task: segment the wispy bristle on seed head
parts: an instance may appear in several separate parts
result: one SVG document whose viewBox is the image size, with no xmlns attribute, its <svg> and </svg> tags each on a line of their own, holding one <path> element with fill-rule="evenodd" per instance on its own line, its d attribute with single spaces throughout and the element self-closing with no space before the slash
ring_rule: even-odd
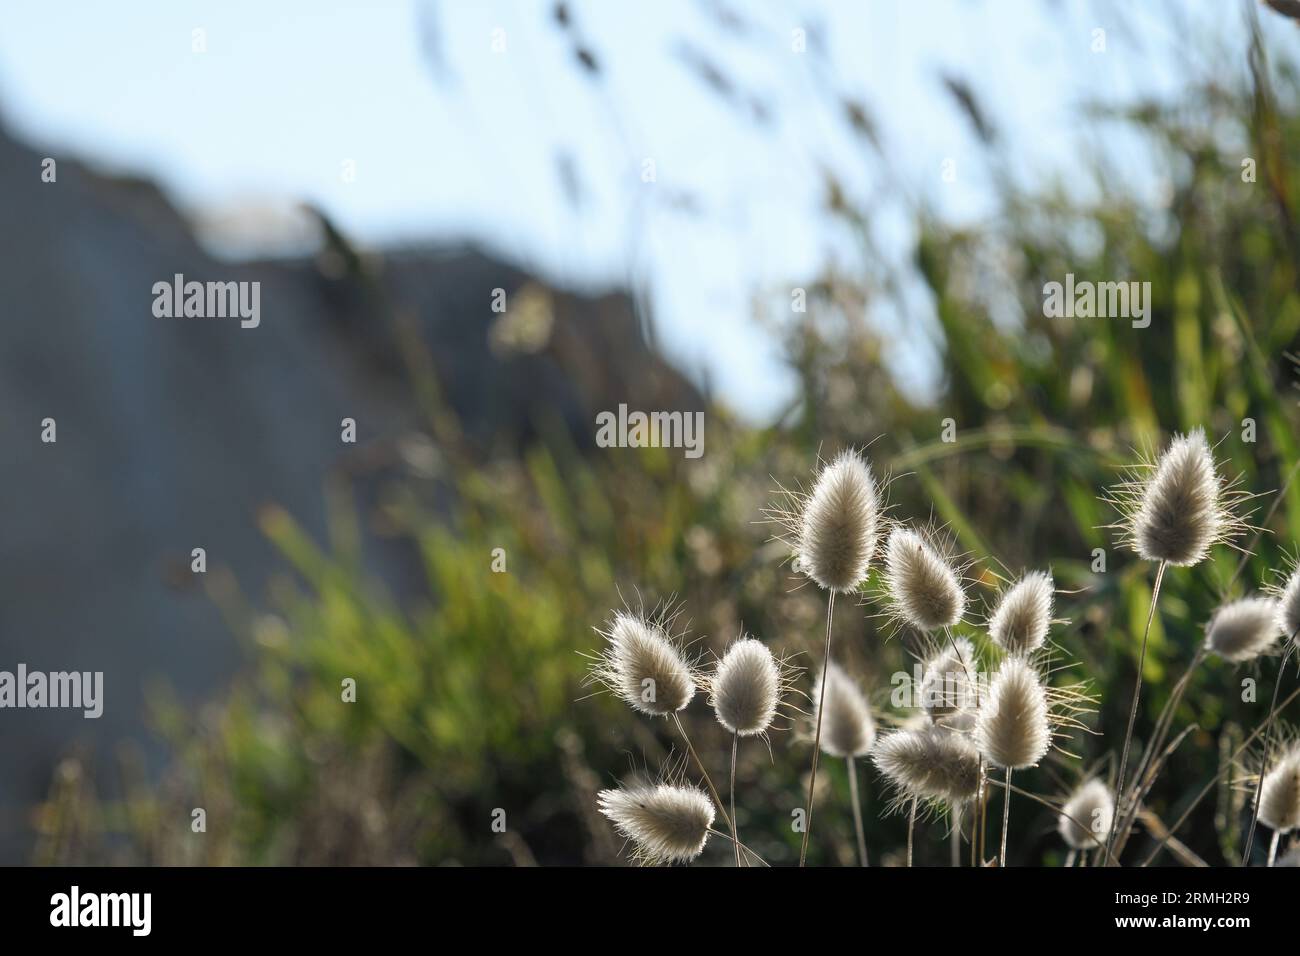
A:
<svg viewBox="0 0 1300 956">
<path fill-rule="evenodd" d="M 1112 489 L 1109 500 L 1123 515 L 1119 526 L 1125 542 L 1144 560 L 1167 562 L 1175 566 L 1191 566 L 1205 559 L 1214 543 L 1228 543 L 1246 528 L 1243 520 L 1234 512 L 1238 504 L 1246 497 L 1221 477 L 1203 430 L 1197 428 L 1185 435 L 1176 435 L 1156 462 Z"/>
<path fill-rule="evenodd" d="M 857 590 L 867 577 L 870 560 L 875 552 L 882 511 L 880 490 L 868 464 L 855 450 L 845 450 L 821 469 L 811 491 L 805 496 L 796 496 L 797 514 L 781 515 L 793 540 L 797 558 L 797 568 L 822 588 L 839 593 Z"/>
<path fill-rule="evenodd" d="M 1019 769 L 1036 766 L 1051 746 L 1052 733 L 1049 721 L 1048 695 L 1035 669 L 1026 661 L 1016 656 L 1005 659 L 990 682 L 987 697 L 982 703 L 976 720 L 975 739 L 981 753 L 994 766 Z"/>
<path fill-rule="evenodd" d="M 1224 604 L 1216 610 L 1207 626 L 1205 644 L 1207 650 L 1231 662 L 1239 663 L 1252 660 L 1272 650 L 1279 636 L 1277 604 L 1272 598 L 1252 596 Z"/>
<path fill-rule="evenodd" d="M 690 862 L 700 855 L 706 843 L 715 815 L 714 805 L 708 796 L 696 787 L 665 784 L 633 786 L 600 791 L 597 798 L 599 811 L 611 820 L 619 833 L 634 844 L 634 856 L 638 861 L 652 865 Z"/>
<path fill-rule="evenodd" d="M 966 598 L 958 573 L 922 535 L 910 529 L 898 527 L 891 532 L 885 547 L 884 570 L 884 585 L 891 612 L 896 618 L 924 632 L 955 624 L 960 621 L 965 610 Z"/>
<path fill-rule="evenodd" d="M 973 645 L 965 637 L 940 641 L 937 649 L 925 663 L 920 690 L 920 705 L 934 722 L 952 728 L 952 723 L 959 713 L 972 711 L 976 704 L 978 671 Z"/>
<path fill-rule="evenodd" d="M 1264 777 L 1259 806 L 1259 820 L 1270 828 L 1283 833 L 1300 828 L 1300 744 L 1293 743 L 1283 753 Z"/>
<path fill-rule="evenodd" d="M 873 747 L 876 737 L 875 725 L 868 702 L 855 681 L 832 660 L 825 669 L 825 691 L 823 699 L 822 678 L 818 679 L 812 698 L 814 705 L 813 722 L 817 721 L 817 704 L 823 700 L 821 715 L 821 751 L 836 757 L 861 756 L 867 754 Z"/>
<path fill-rule="evenodd" d="M 1025 655 L 1043 646 L 1051 624 L 1054 595 L 1054 583 L 1050 574 L 1038 571 L 1027 574 L 1002 594 L 989 622 L 989 635 L 1007 653 Z"/>
<path fill-rule="evenodd" d="M 1277 628 L 1295 645 L 1300 647 L 1300 563 L 1296 563 L 1282 583 L 1268 589 L 1276 601 L 1277 617 Z"/>
<path fill-rule="evenodd" d="M 783 667 L 761 641 L 743 636 L 729 646 L 709 680 L 710 702 L 720 723 L 729 731 L 740 736 L 750 736 L 764 733 L 773 721 L 787 682 Z"/>
<path fill-rule="evenodd" d="M 872 761 L 903 798 L 917 797 L 952 804 L 960 804 L 975 797 L 980 780 L 980 754 L 966 735 L 948 731 L 938 727 L 927 727 L 922 729 L 902 729 L 893 731 L 881 737 L 872 753 Z"/>
<path fill-rule="evenodd" d="M 1058 820 L 1058 831 L 1067 844 L 1074 850 L 1087 850 L 1099 846 L 1098 841 L 1105 839 L 1111 828 L 1114 812 L 1114 800 L 1109 787 L 1101 780 L 1091 779 L 1077 788 L 1064 805 Z"/>
<path fill-rule="evenodd" d="M 602 633 L 607 642 L 592 670 L 592 678 L 637 711 L 653 716 L 668 716 L 687 706 L 697 690 L 693 668 L 684 658 L 676 640 L 669 636 L 670 617 L 665 614 L 654 620 L 626 611 L 615 612 L 612 622 Z"/>
</svg>

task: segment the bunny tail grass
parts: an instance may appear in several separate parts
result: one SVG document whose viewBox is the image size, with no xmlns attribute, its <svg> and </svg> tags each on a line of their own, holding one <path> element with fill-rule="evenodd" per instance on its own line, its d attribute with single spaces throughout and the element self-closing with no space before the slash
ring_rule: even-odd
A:
<svg viewBox="0 0 1300 956">
<path fill-rule="evenodd" d="M 598 802 L 599 811 L 612 821 L 617 831 L 634 844 L 634 857 L 638 862 L 654 865 L 691 862 L 700 855 L 707 841 L 714 817 L 714 807 L 707 795 L 695 787 L 660 784 L 650 786 L 646 785 L 599 791 Z"/>
</svg>

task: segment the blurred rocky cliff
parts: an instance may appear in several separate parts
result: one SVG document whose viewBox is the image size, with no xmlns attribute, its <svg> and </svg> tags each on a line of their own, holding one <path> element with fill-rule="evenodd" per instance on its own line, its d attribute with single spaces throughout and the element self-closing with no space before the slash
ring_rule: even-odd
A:
<svg viewBox="0 0 1300 956">
<path fill-rule="evenodd" d="M 0 862 L 20 862 L 29 843 L 31 803 L 45 793 L 53 764 L 76 744 L 92 747 L 97 767 L 110 766 L 114 741 L 142 737 L 148 682 L 162 677 L 194 706 L 228 680 L 242 660 L 233 634 L 189 569 L 192 548 L 205 548 L 209 575 L 228 573 L 253 603 L 280 562 L 256 525 L 259 508 L 278 503 L 315 535 L 325 535 L 325 489 L 331 475 L 349 473 L 363 522 L 383 474 L 402 469 L 403 449 L 422 448 L 435 458 L 411 384 L 411 354 L 428 357 L 440 392 L 476 455 L 511 454 L 557 422 L 582 446 L 592 445 L 595 413 L 626 401 L 633 408 L 699 409 L 701 395 L 654 355 L 628 294 L 568 292 L 477 249 L 430 247 L 361 253 L 319 216 L 320 245 L 310 256 L 232 262 L 212 256 L 159 189 L 147 181 L 102 175 L 58 153 L 36 151 L 0 132 L 0 285 L 5 315 L 0 328 L 0 479 L 6 519 L 0 537 L 0 669 L 104 671 L 106 704 L 100 720 L 84 720 L 79 711 L 0 710 Z M 236 319 L 154 317 L 152 286 L 179 273 L 188 280 L 261 282 L 261 325 L 245 330 Z M 402 544 L 373 537 L 366 541 L 367 564 L 399 593 L 412 581 Z M 357 421 L 357 444 L 341 442 L 343 418 Z M 42 182 L 43 157 L 57 159 L 57 181 Z M 57 443 L 41 442 L 41 421 L 56 421 Z M 505 291 L 506 313 L 490 309 L 496 288 Z"/>
</svg>

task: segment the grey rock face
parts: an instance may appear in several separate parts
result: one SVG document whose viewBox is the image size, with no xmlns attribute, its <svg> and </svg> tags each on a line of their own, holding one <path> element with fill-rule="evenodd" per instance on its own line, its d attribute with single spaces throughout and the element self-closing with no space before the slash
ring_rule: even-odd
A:
<svg viewBox="0 0 1300 956">
<path fill-rule="evenodd" d="M 76 746 L 92 748 L 99 768 L 111 763 L 111 742 L 143 736 L 145 684 L 161 676 L 193 704 L 218 690 L 241 663 L 233 636 L 202 589 L 187 585 L 191 548 L 205 547 L 209 569 L 229 568 L 245 595 L 257 602 L 268 574 L 284 567 L 254 523 L 259 506 L 279 503 L 317 538 L 324 534 L 323 488 L 329 474 L 365 449 L 395 440 L 418 422 L 393 330 L 394 314 L 409 320 L 431 355 L 445 395 L 477 448 L 499 452 L 530 440 L 538 416 L 557 415 L 581 445 L 592 445 L 594 413 L 623 401 L 640 408 L 700 409 L 700 395 L 651 353 L 626 294 L 580 295 L 559 291 L 479 251 L 409 249 L 358 259 L 326 222 L 328 270 L 317 259 L 228 263 L 209 256 L 165 197 L 149 183 L 103 177 L 68 159 L 59 159 L 57 183 L 41 182 L 41 156 L 0 133 L 0 498 L 0 669 L 104 671 L 105 707 L 98 721 L 67 710 L 0 710 L 0 862 L 20 862 L 30 844 L 29 805 L 46 791 L 55 760 Z M 261 323 L 245 330 L 235 318 L 155 318 L 152 287 L 178 273 L 188 280 L 260 281 Z M 496 287 L 550 318 L 519 341 L 489 308 Z M 371 541 L 368 563 L 400 592 L 410 580 L 401 552 Z M 340 420 L 357 420 L 358 445 L 340 443 Z M 57 443 L 41 443 L 41 421 L 57 422 Z"/>
</svg>

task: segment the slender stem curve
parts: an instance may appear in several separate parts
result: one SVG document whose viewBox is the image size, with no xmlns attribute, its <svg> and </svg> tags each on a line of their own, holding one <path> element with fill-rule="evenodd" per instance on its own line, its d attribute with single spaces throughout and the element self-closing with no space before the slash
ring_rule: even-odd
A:
<svg viewBox="0 0 1300 956">
<path fill-rule="evenodd" d="M 950 865 L 954 868 L 959 868 L 961 859 L 961 805 L 953 805 L 952 810 L 952 820 L 950 836 Z"/>
<path fill-rule="evenodd" d="M 738 734 L 733 732 L 733 743 L 731 755 L 730 790 L 730 804 L 731 826 L 737 868 L 741 868 L 740 844 L 738 836 L 735 803 L 735 787 L 738 744 Z"/>
<path fill-rule="evenodd" d="M 1257 823 L 1264 778 L 1268 770 L 1268 762 L 1271 755 L 1273 718 L 1281 683 L 1290 655 L 1292 647 L 1300 631 L 1296 631 L 1289 639 L 1280 665 L 1264 730 L 1264 750 L 1253 802 L 1252 817 L 1243 854 L 1242 863 L 1243 867 L 1248 867 Z"/>
<path fill-rule="evenodd" d="M 1006 787 L 1004 791 L 1002 832 L 999 859 L 999 868 L 1006 868 L 1007 845 L 1011 791 L 1012 769 L 1009 765 L 1006 769 Z"/>
<path fill-rule="evenodd" d="M 856 770 L 854 756 L 848 755 L 846 759 L 850 785 L 850 791 L 858 849 L 860 866 L 868 867 L 868 857 L 865 842 L 864 829 L 860 804 Z"/>
<path fill-rule="evenodd" d="M 835 597 L 835 591 L 829 591 L 824 654 L 813 751 L 807 799 L 806 817 L 801 849 L 799 866 L 804 868 L 812 823 L 814 794 L 820 748 L 820 741 L 827 677 L 830 659 L 832 620 Z"/>
<path fill-rule="evenodd" d="M 695 750 L 680 720 L 678 714 L 674 713 L 673 718 L 691 756 L 694 760 L 704 779 L 723 819 L 730 829 L 732 822 L 726 811 L 724 805 L 712 780 Z"/>
<path fill-rule="evenodd" d="M 1107 855 L 1109 858 L 1116 831 L 1115 821 L 1127 811 L 1125 803 L 1124 788 L 1127 765 L 1135 723 L 1139 707 L 1146 653 L 1151 625 L 1154 618 L 1158 597 L 1167 564 L 1163 559 L 1159 564 L 1152 592 L 1151 602 L 1140 651 L 1135 687 L 1129 720 L 1123 747 L 1116 792 L 1120 805 L 1119 811 L 1115 815 L 1107 840 Z"/>
<path fill-rule="evenodd" d="M 907 836 L 907 860 L 906 864 L 909 869 L 913 866 L 913 838 L 918 802 L 918 798 L 913 796 L 910 809 Z"/>
<path fill-rule="evenodd" d="M 1225 771 L 1215 774 L 1190 803 L 1176 822 L 1167 828 L 1168 832 L 1139 866 L 1145 867 L 1149 865 L 1166 845 L 1172 836 L 1186 821 L 1193 811 L 1222 777 Z M 1230 766 L 1263 730 L 1262 726 L 1251 733 L 1235 750 L 1227 762 Z M 1292 692 L 1276 707 L 1271 712 L 1270 717 L 1277 714 L 1300 695 L 1300 687 Z"/>
</svg>

